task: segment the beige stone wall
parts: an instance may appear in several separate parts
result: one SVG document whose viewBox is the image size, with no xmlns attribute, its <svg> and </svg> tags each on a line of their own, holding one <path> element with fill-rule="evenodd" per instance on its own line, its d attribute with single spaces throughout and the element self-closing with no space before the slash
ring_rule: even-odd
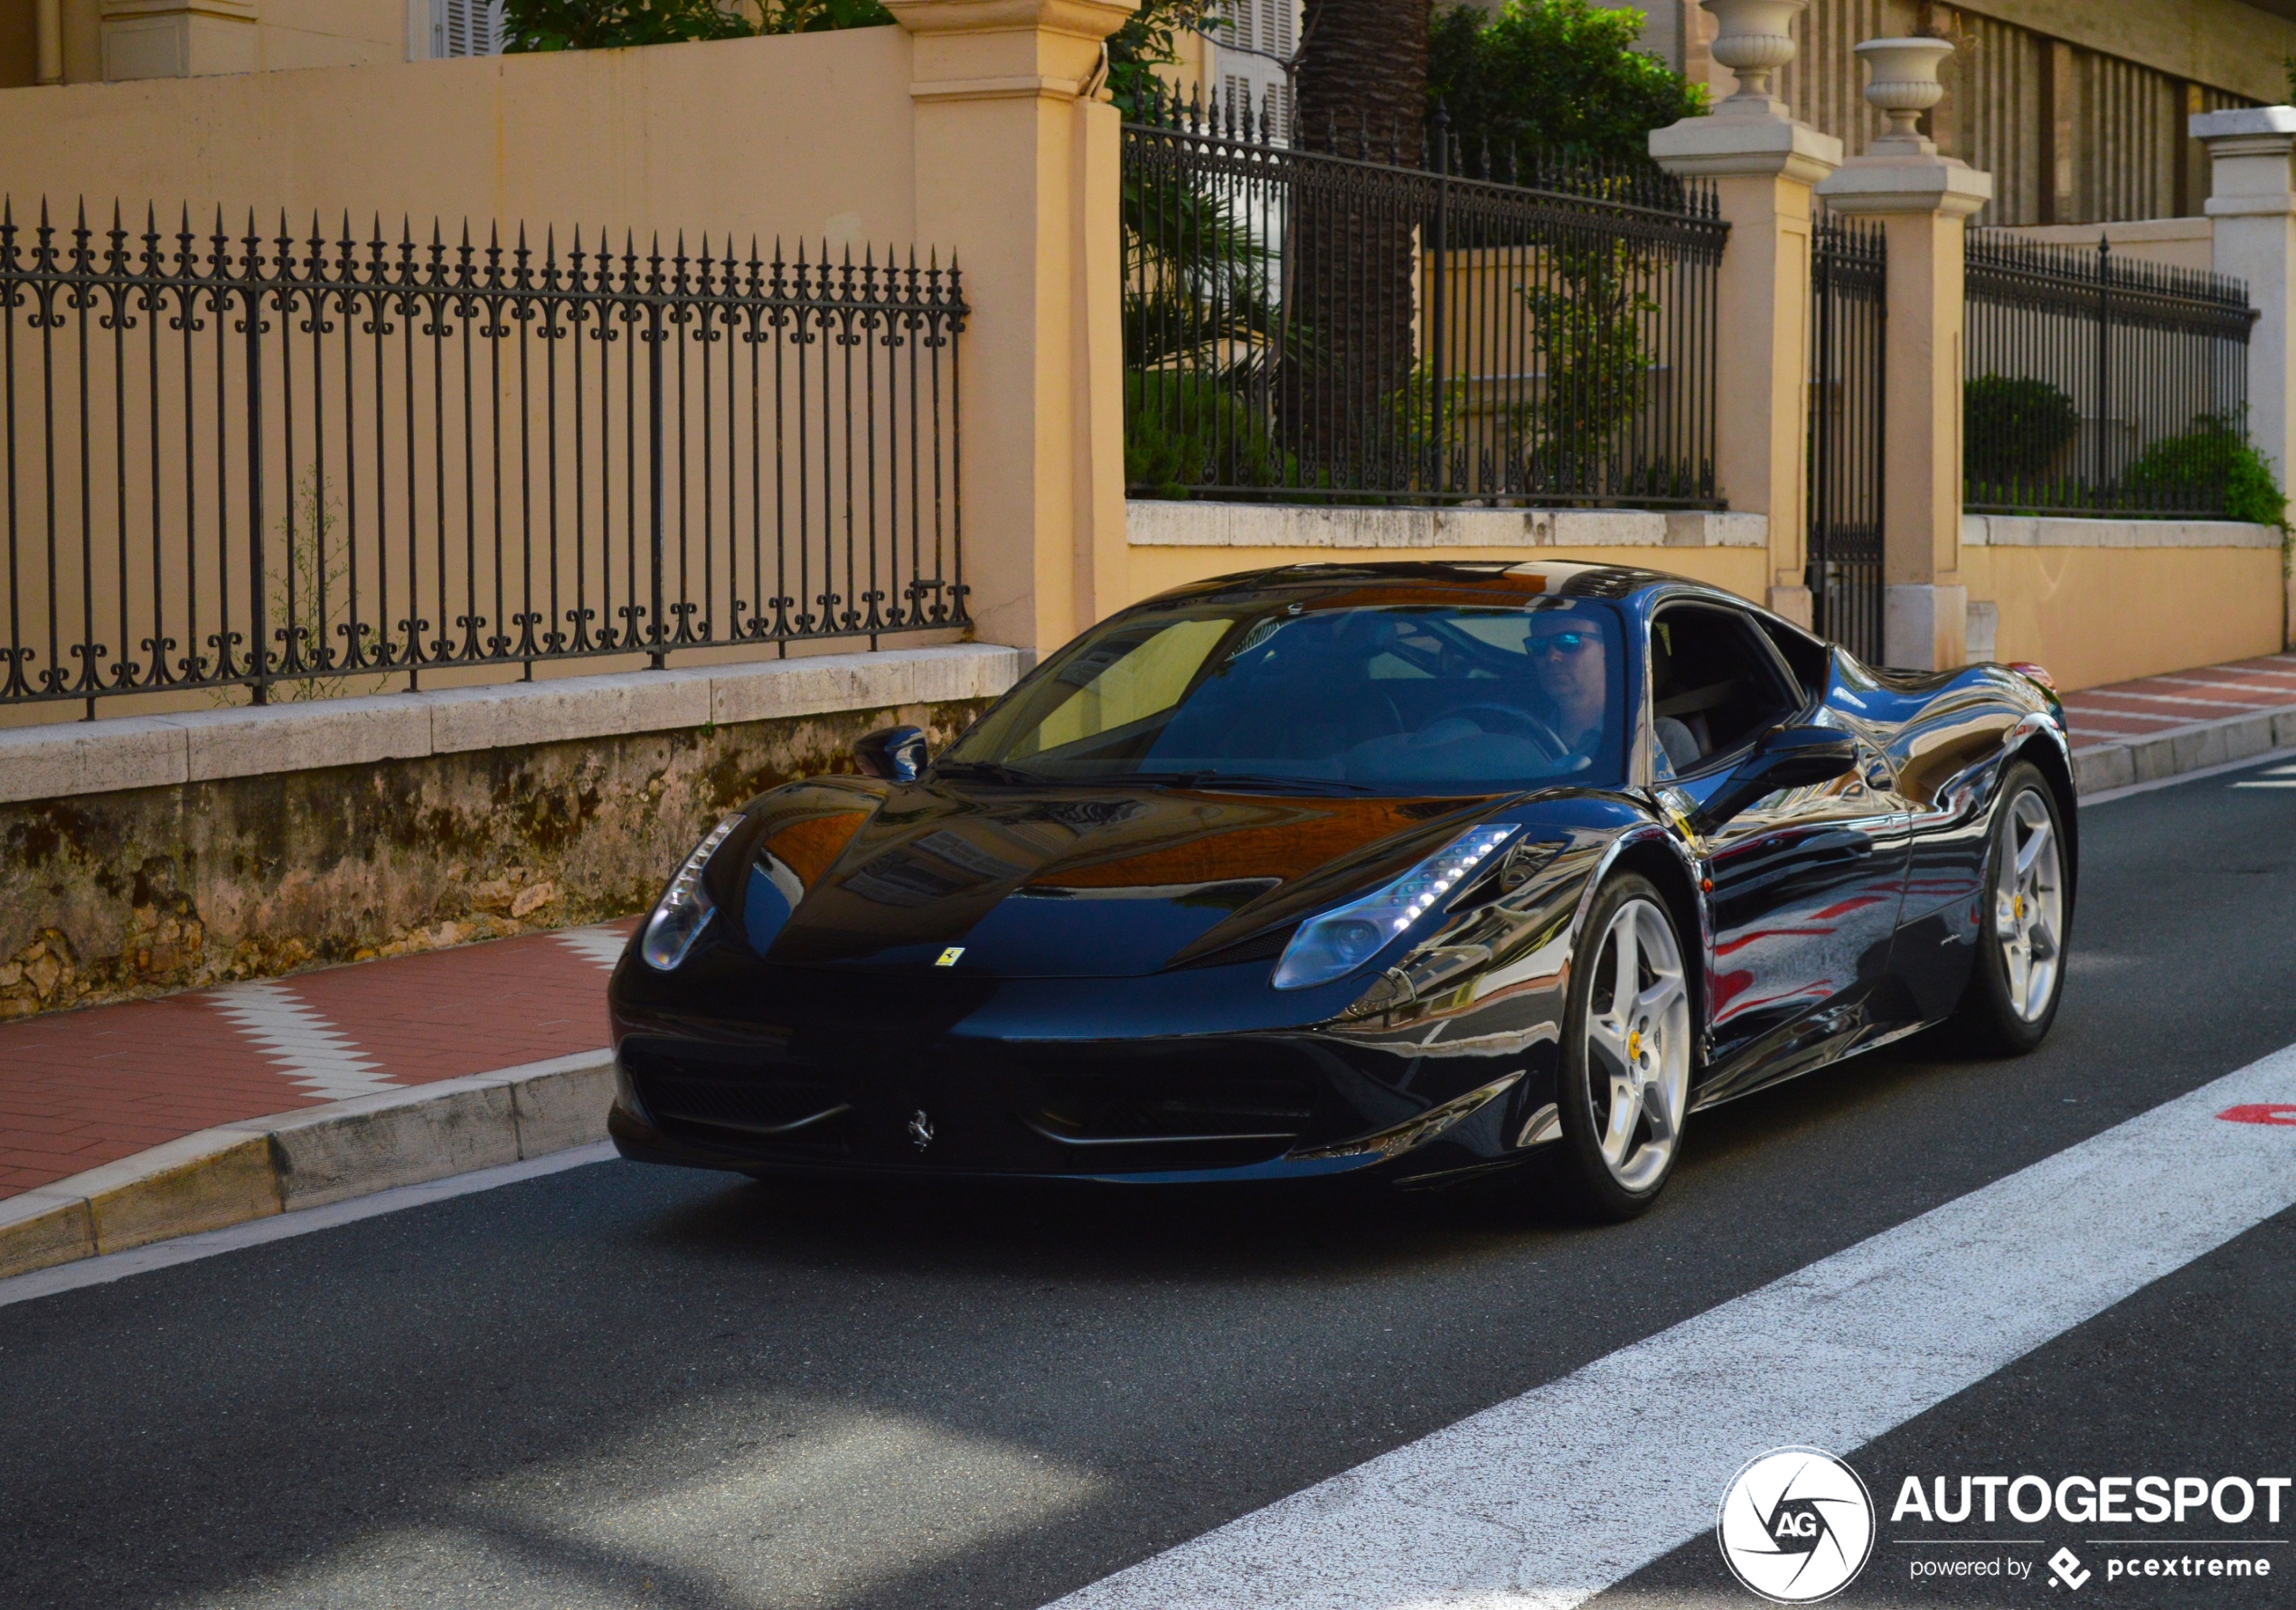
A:
<svg viewBox="0 0 2296 1610">
<path fill-rule="evenodd" d="M 2113 256 L 2204 272 L 2215 270 L 2213 221 L 2204 216 L 2120 222 L 2017 227 L 2000 232 L 2039 243 L 2094 249 L 2101 238 L 2110 241 Z"/>
<path fill-rule="evenodd" d="M 1566 562 L 1623 566 L 1678 574 L 1713 583 L 1757 602 L 1764 599 L 1769 523 L 1762 516 L 1698 512 L 1444 509 L 1294 505 L 1138 500 L 1129 504 L 1123 587 L 1115 601 L 1125 605 L 1181 586 L 1228 574 L 1294 564 L 1427 560 Z"/>
<path fill-rule="evenodd" d="M 1964 538 L 1960 568 L 1971 600 L 1994 603 L 2000 614 L 1993 659 L 2043 664 L 2065 691 L 2274 653 L 2283 645 L 2282 552 L 2279 545 L 2126 547 L 2084 543 L 1971 542 Z M 2124 532 L 2169 523 L 2128 522 Z M 2109 525 L 2110 522 L 2070 522 L 2074 526 Z"/>
<path fill-rule="evenodd" d="M 1766 588 L 1766 551 L 1758 549 L 1655 550 L 1569 546 L 1543 547 L 1530 552 L 1519 548 L 1463 546 L 1421 553 L 1387 551 L 1360 554 L 1321 549 L 1275 548 L 1162 548 L 1134 551 L 1132 566 L 1133 589 L 1142 598 L 1176 587 L 1225 574 L 1289 564 L 1410 560 L 1525 561 L 1530 560 L 1648 568 L 1706 581 L 1758 603 Z"/>
<path fill-rule="evenodd" d="M 64 46 L 63 81 L 69 84 L 405 61 L 418 18 L 428 16 L 427 0 L 0 0 L 0 90 L 36 83 L 36 16 L 43 2 L 60 8 Z"/>
<path fill-rule="evenodd" d="M 508 242 L 522 223 L 537 244 L 553 229 L 561 249 L 578 227 L 593 248 L 602 226 L 688 240 L 812 240 L 811 251 L 914 244 L 917 202 L 908 34 L 895 27 L 838 33 L 545 56 L 438 61 L 0 91 L 0 185 L 28 223 L 47 194 L 65 224 L 79 196 L 103 224 L 115 197 L 139 231 L 145 204 L 156 202 L 164 230 L 186 202 L 200 228 L 221 208 L 235 235 L 254 208 L 268 236 L 284 210 L 300 236 L 316 212 L 332 238 L 347 211 L 362 240 L 378 214 L 391 239 L 406 216 L 424 240 L 438 218 L 453 241 L 467 221 L 479 242 L 499 223 Z M 200 621 L 218 619 L 213 484 L 199 484 L 201 554 L 185 562 L 181 356 L 168 344 L 157 397 L 147 397 L 140 344 L 127 354 L 129 596 L 140 623 L 155 563 L 168 579 L 171 627 L 189 616 L 183 577 L 198 577 Z M 378 540 L 402 545 L 407 498 L 378 515 L 372 455 L 404 463 L 400 382 L 393 379 L 380 416 L 389 442 L 359 445 L 369 456 L 353 516 L 365 575 L 377 576 Z M 301 455 L 287 469 L 278 409 L 268 410 L 270 547 L 282 555 L 284 498 L 313 502 L 309 353 L 300 353 Z M 243 380 L 234 366 L 217 382 L 212 354 L 201 345 L 192 364 L 193 391 L 239 442 Z M 112 482 L 109 341 L 99 334 L 90 389 L 95 482 Z M 99 499 L 89 568 L 105 600 L 119 588 L 113 499 Z M 78 498 L 66 494 L 57 513 L 61 594 L 77 599 L 81 549 Z M 106 700 L 106 717 L 208 708 L 237 695 L 200 692 Z M 67 393 L 57 414 L 59 476 L 73 493 L 79 410 Z M 28 562 L 14 600 L 28 628 L 45 618 L 44 571 Z M 52 704 L 0 711 L 0 728 L 76 718 L 77 705 Z M 18 395 L 41 394 L 39 344 L 17 341 Z M 339 438 L 325 487 L 339 538 L 348 498 Z M 481 425 L 501 412 L 515 452 L 518 392 L 479 400 Z M 424 679 L 430 687 L 515 677 L 516 666 L 445 673 Z M 379 693 L 405 685 L 396 677 L 352 679 L 320 690 L 330 694 Z M 162 492 L 148 489 L 147 414 L 157 409 Z M 233 522 L 232 574 L 246 575 L 244 519 Z M 571 457 L 560 457 L 560 504 L 571 508 Z M 71 343 L 91 333 L 75 325 L 64 334 L 63 381 L 71 381 Z M 621 668 L 588 661 L 543 670 L 547 676 Z M 166 548 L 153 556 L 146 529 L 155 507 Z M 197 431 L 206 475 L 216 419 Z M 541 391 L 534 393 L 535 442 L 547 441 Z M 431 598 L 419 612 L 444 620 L 457 611 Z M 243 493 L 244 466 L 229 459 L 235 499 Z M 968 407 L 993 414 L 1000 391 Z M 993 464 L 972 485 L 995 491 Z M 460 530 L 448 533 L 460 570 Z"/>
<path fill-rule="evenodd" d="M 910 241 L 916 237 L 908 34 L 895 27 L 628 50 L 322 68 L 296 71 L 0 91 L 0 186 L 23 212 L 42 195 L 178 206 L 235 216 L 339 217 L 522 222 L 536 230 L 584 226 L 827 237 L 839 243 Z"/>
</svg>

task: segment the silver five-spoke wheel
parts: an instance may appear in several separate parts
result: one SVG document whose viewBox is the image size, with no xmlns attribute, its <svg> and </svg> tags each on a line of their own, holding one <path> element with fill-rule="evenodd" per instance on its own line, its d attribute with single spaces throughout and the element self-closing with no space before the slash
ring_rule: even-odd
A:
<svg viewBox="0 0 2296 1610">
<path fill-rule="evenodd" d="M 1670 922 L 1662 909 L 1646 899 L 1633 899 L 1619 906 L 1594 954 L 1595 975 L 1586 1019 L 1586 1079 L 1595 1144 L 1612 1177 L 1628 1191 L 1646 1191 L 1665 1176 L 1678 1144 L 1688 1092 L 1691 1048 L 1690 1010 L 1680 951 Z"/>
<path fill-rule="evenodd" d="M 2063 952 L 2060 937 L 2064 930 L 2063 882 L 2055 824 L 2048 806 L 2037 791 L 2029 788 L 2018 792 L 2000 814 L 1994 862 L 1993 921 L 2007 974 L 2008 1005 L 2026 1022 L 2038 1022 L 2052 1004 Z"/>
</svg>

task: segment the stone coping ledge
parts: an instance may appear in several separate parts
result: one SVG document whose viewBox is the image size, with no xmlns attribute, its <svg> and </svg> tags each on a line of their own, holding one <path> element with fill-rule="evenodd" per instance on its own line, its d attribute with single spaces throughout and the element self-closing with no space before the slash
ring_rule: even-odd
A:
<svg viewBox="0 0 2296 1610">
<path fill-rule="evenodd" d="M 544 681 L 0 730 L 0 804 L 400 758 L 1001 695 L 1017 681 L 1028 664 L 1023 650 L 994 645 L 955 645 L 813 656 L 754 664 L 569 677 Z"/>
<path fill-rule="evenodd" d="M 1696 511 L 1581 510 L 1331 506 L 1143 499 L 1127 503 L 1126 541 L 1135 547 L 1206 547 L 1339 550 L 1674 548 L 1767 548 L 1768 524 L 1766 515 Z"/>
<path fill-rule="evenodd" d="M 2277 527 L 2235 522 L 1963 514 L 1961 542 L 1970 547 L 2045 547 L 2137 549 L 2165 548 L 2278 549 L 2283 538 Z"/>
</svg>

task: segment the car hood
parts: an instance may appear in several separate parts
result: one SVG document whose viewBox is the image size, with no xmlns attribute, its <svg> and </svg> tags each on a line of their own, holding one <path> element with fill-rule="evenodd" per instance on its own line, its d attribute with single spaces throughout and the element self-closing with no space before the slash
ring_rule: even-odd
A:
<svg viewBox="0 0 2296 1610">
<path fill-rule="evenodd" d="M 1294 798 L 1162 789 L 1026 791 L 927 782 L 889 788 L 877 804 L 855 788 L 825 797 L 815 788 L 777 811 L 771 796 L 760 805 L 768 820 L 756 842 L 743 909 L 743 934 L 768 961 L 795 966 L 911 970 L 946 965 L 963 974 L 1006 977 L 1135 976 L 1225 955 L 1318 907 L 1398 873 L 1490 810 L 1494 799 Z"/>
</svg>

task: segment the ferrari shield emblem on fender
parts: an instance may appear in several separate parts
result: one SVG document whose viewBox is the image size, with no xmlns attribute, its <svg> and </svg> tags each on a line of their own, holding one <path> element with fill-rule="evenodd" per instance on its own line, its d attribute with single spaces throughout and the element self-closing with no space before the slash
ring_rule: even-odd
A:
<svg viewBox="0 0 2296 1610">
<path fill-rule="evenodd" d="M 914 1113 L 907 1126 L 909 1136 L 920 1152 L 927 1148 L 935 1138 L 936 1131 L 928 1114 L 921 1108 Z"/>
<path fill-rule="evenodd" d="M 945 948 L 938 956 L 935 965 L 942 967 L 953 966 L 964 954 L 965 947 L 961 946 L 952 946 Z"/>
</svg>

